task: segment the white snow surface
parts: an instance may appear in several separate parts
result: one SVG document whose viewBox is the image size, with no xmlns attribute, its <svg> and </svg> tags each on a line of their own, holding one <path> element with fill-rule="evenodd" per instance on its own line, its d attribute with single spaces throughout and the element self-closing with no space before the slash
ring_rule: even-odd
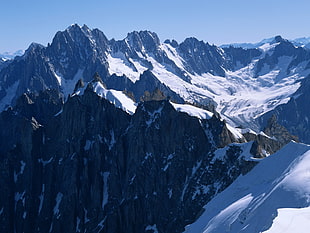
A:
<svg viewBox="0 0 310 233">
<path fill-rule="evenodd" d="M 310 228 L 310 207 L 305 207 L 307 208 L 284 208 L 278 209 L 278 216 L 274 219 L 272 227 L 268 230 L 263 232 L 264 233 L 292 233 L 296 232 L 301 233 L 308 233 Z"/>
<path fill-rule="evenodd" d="M 96 82 L 93 86 L 94 90 L 98 96 L 99 96 L 106 99 L 111 103 L 115 105 L 116 107 L 121 109 L 125 111 L 130 114 L 132 114 L 135 112 L 136 108 L 136 103 L 131 99 L 125 95 L 122 91 L 118 91 L 110 89 L 106 89 L 100 82 Z"/>
<path fill-rule="evenodd" d="M 135 82 L 139 80 L 140 74 L 142 74 L 147 68 L 141 65 L 139 62 L 132 59 L 127 59 L 123 53 L 119 52 L 118 53 L 112 54 L 107 54 L 107 61 L 109 66 L 108 70 L 111 75 L 115 74 L 118 76 L 126 75 L 131 81 Z"/>
<path fill-rule="evenodd" d="M 73 93 L 75 86 L 78 81 L 83 78 L 83 75 L 84 69 L 78 69 L 77 73 L 75 75 L 72 79 L 64 79 L 62 75 L 58 74 L 58 75 L 60 79 L 61 88 L 63 92 L 65 98 L 67 98 L 67 96 Z"/>
<path fill-rule="evenodd" d="M 248 174 L 239 177 L 229 187 L 219 194 L 204 207 L 205 211 L 193 224 L 187 226 L 185 232 L 187 233 L 236 232 L 246 232 L 250 233 L 261 232 L 304 232 L 308 229 L 309 223 L 310 189 L 310 146 L 291 142 L 278 152 L 260 161 Z M 288 229 L 295 229 L 292 231 L 278 231 L 285 223 Z"/>
<path fill-rule="evenodd" d="M 176 110 L 180 112 L 184 112 L 191 116 L 198 117 L 196 118 L 203 119 L 210 119 L 213 115 L 213 113 L 209 111 L 196 107 L 192 105 L 186 104 L 179 104 L 171 102 L 172 105 L 175 109 Z"/>
<path fill-rule="evenodd" d="M 112 104 L 113 104 L 117 107 L 130 114 L 134 114 L 135 110 L 136 110 L 137 104 L 131 99 L 127 96 L 121 91 L 117 91 L 112 89 L 106 89 L 100 81 L 92 83 L 94 92 L 99 96 L 107 100 Z M 70 96 L 80 95 L 83 95 L 87 85 L 83 86 L 85 87 L 79 89 L 74 93 Z"/>
</svg>

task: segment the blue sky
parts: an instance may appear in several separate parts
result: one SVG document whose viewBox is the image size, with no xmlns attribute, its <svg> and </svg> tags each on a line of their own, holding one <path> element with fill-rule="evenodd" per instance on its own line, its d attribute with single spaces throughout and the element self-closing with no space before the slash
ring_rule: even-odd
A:
<svg viewBox="0 0 310 233">
<path fill-rule="evenodd" d="M 310 16 L 309 12 L 310 6 L 310 0 L 190 0 L 165 0 L 55 0 L 51 1 L 33 0 L 12 0 L 8 1 L 2 0 L 0 4 L 1 8 L 0 13 L 0 52 L 26 49 L 32 41 L 45 45 L 50 42 L 57 31 L 65 29 L 73 23 L 85 24 L 92 28 L 98 28 L 103 31 L 108 38 L 123 39 L 128 32 L 135 30 L 150 30 L 156 32 L 162 41 L 166 39 L 175 39 L 180 42 L 186 38 L 193 36 L 210 43 L 218 45 L 231 42 L 254 42 L 277 35 L 290 39 L 310 36 Z"/>
</svg>

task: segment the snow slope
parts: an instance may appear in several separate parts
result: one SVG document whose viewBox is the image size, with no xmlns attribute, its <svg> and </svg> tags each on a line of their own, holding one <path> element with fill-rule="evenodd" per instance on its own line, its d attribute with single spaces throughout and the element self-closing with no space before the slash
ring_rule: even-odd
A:
<svg viewBox="0 0 310 233">
<path fill-rule="evenodd" d="M 295 232 L 302 233 L 307 233 L 309 232 L 310 224 L 310 207 L 305 207 L 307 208 L 284 208 L 278 209 L 278 216 L 274 219 L 272 227 L 268 230 L 263 232 L 266 233 L 280 233 L 278 232 L 285 233 Z"/>
<path fill-rule="evenodd" d="M 260 232 L 286 232 L 284 231 L 276 231 L 285 225 L 290 229 L 296 229 L 292 232 L 307 232 L 309 223 L 310 189 L 310 146 L 291 142 L 278 152 L 264 159 L 245 176 L 241 176 L 231 185 L 207 204 L 204 208 L 204 213 L 192 224 L 187 226 L 185 232 L 189 233 L 193 232 L 197 233 L 226 232 L 247 232 L 251 233 Z M 300 231 L 295 230 L 300 228 Z M 299 215 L 292 215 L 296 213 Z"/>
</svg>

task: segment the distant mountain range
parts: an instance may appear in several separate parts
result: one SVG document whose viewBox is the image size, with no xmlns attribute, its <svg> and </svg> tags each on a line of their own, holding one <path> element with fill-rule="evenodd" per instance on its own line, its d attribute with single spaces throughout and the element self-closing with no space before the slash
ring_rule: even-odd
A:
<svg viewBox="0 0 310 233">
<path fill-rule="evenodd" d="M 100 30 L 74 24 L 63 31 L 57 32 L 51 43 L 45 46 L 33 42 L 24 53 L 14 58 L 0 60 L 0 170 L 1 174 L 0 185 L 3 191 L 0 195 L 0 232 L 108 232 L 259 232 L 277 228 L 273 221 L 278 221 L 283 208 L 307 208 L 309 191 L 301 185 L 308 177 L 301 177 L 308 165 L 307 159 L 309 147 L 296 142 L 310 143 L 309 107 L 310 97 L 310 52 L 307 38 L 290 41 L 279 36 L 254 44 L 236 44 L 218 47 L 192 37 L 179 43 L 174 40 L 160 41 L 156 33 L 148 31 L 133 31 L 122 40 L 108 40 Z M 299 179 L 294 187 L 288 181 Z M 275 205 L 269 204 L 275 199 L 279 199 Z"/>
<path fill-rule="evenodd" d="M 4 60 L 8 59 L 12 59 L 16 57 L 17 56 L 21 56 L 25 53 L 24 52 L 23 50 L 17 50 L 19 51 L 11 52 L 6 52 L 0 53 L 0 58 L 3 58 Z"/>
<path fill-rule="evenodd" d="M 237 48 L 239 47 L 248 49 L 251 48 L 258 48 L 263 45 L 267 43 L 269 43 L 273 41 L 274 37 L 270 38 L 264 39 L 262 41 L 255 43 L 238 43 L 224 44 L 219 47 L 226 48 L 232 46 Z M 288 41 L 292 43 L 292 44 L 299 47 L 303 47 L 309 49 L 310 47 L 310 37 L 301 37 L 303 38 L 298 38 L 291 40 Z"/>
</svg>

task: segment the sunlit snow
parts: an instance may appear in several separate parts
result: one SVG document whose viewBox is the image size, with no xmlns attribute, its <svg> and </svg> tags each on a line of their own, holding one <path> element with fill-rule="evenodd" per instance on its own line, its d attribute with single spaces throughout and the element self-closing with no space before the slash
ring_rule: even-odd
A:
<svg viewBox="0 0 310 233">
<path fill-rule="evenodd" d="M 107 59 L 109 67 L 108 69 L 110 74 L 115 74 L 118 76 L 126 75 L 131 81 L 135 82 L 140 79 L 139 78 L 142 73 L 148 69 L 143 66 L 137 61 L 132 60 L 134 59 L 129 59 L 129 62 L 127 59 L 124 54 L 119 52 L 112 55 L 111 54 L 107 54 Z"/>
<path fill-rule="evenodd" d="M 109 102 L 113 104 L 117 107 L 131 114 L 133 114 L 134 113 L 136 109 L 136 105 L 135 102 L 125 95 L 123 92 L 114 90 L 109 90 L 104 87 L 100 82 L 96 82 L 93 87 L 94 87 L 94 90 L 97 94 L 98 95 L 108 100 L 109 100 Z"/>
<path fill-rule="evenodd" d="M 200 119 L 210 119 L 213 115 L 213 113 L 203 109 L 196 107 L 192 105 L 186 104 L 180 104 L 172 103 L 171 101 L 171 103 L 176 110 L 180 112 L 184 112 L 190 115 L 196 117 Z"/>
<path fill-rule="evenodd" d="M 269 230 L 262 232 L 265 233 L 308 233 L 310 228 L 310 207 L 305 207 L 307 208 L 284 208 L 278 209 L 278 215 L 274 220 L 272 226 Z"/>
</svg>

